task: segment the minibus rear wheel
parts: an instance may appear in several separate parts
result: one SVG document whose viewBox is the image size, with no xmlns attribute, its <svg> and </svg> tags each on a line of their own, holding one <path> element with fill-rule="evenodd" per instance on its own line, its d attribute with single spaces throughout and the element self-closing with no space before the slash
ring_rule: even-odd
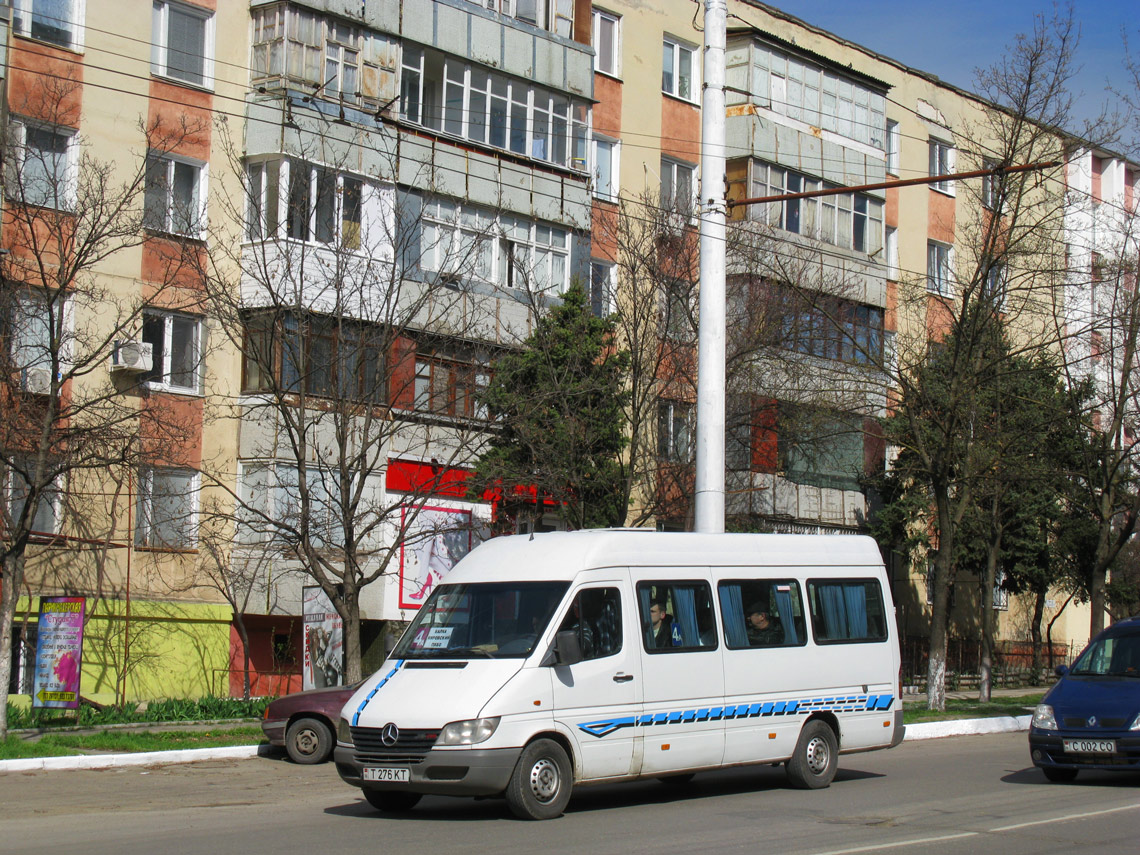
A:
<svg viewBox="0 0 1140 855">
<path fill-rule="evenodd" d="M 562 814 L 570 798 L 573 782 L 571 765 L 565 750 L 555 741 L 548 739 L 538 739 L 526 746 L 520 756 L 505 793 L 508 804 L 514 815 L 521 819 L 537 820 L 555 818 Z"/>
<path fill-rule="evenodd" d="M 818 789 L 828 787 L 836 775 L 838 756 L 838 746 L 834 731 L 823 721 L 817 719 L 808 722 L 803 729 L 793 755 L 787 762 L 786 769 L 791 785 L 799 789 Z"/>
</svg>

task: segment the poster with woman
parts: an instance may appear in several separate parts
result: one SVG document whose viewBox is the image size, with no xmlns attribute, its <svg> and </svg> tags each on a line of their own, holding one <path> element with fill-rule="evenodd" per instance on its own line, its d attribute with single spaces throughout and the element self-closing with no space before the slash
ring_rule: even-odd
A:
<svg viewBox="0 0 1140 855">
<path fill-rule="evenodd" d="M 406 507 L 403 511 L 405 521 L 410 512 L 417 515 L 405 528 L 406 535 L 401 549 L 400 564 L 400 609 L 418 609 L 433 589 L 459 560 L 472 549 L 472 514 L 470 510 L 437 506 L 425 506 L 417 512 Z"/>
<path fill-rule="evenodd" d="M 343 621 L 320 586 L 305 586 L 303 590 L 303 630 L 304 634 L 303 689 L 321 688 L 343 685 L 344 677 Z"/>
</svg>

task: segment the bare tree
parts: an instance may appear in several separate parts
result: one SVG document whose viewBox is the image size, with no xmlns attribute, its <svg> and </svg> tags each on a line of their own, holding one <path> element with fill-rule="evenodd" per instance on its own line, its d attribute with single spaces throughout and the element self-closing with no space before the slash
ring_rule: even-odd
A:
<svg viewBox="0 0 1140 855">
<path fill-rule="evenodd" d="M 115 486 L 127 480 L 148 444 L 175 445 L 185 426 L 146 401 L 136 375 L 108 375 L 120 340 L 138 339 L 144 304 L 141 294 L 124 293 L 104 271 L 123 253 L 145 242 L 143 199 L 148 186 L 147 153 L 162 155 L 197 133 L 190 125 L 166 126 L 157 122 L 139 129 L 137 156 L 110 163 L 92 156 L 79 132 L 79 88 L 73 81 L 44 75 L 32 93 L 14 99 L 4 149 L 3 255 L 0 259 L 0 394 L 4 416 L 0 421 L 0 474 L 6 497 L 0 508 L 0 740 L 6 735 L 14 616 L 20 595 L 71 590 L 114 596 L 122 580 L 105 572 L 112 545 L 128 534 L 120 519 L 127 496 Z M 176 243 L 154 269 L 149 296 L 177 300 L 175 283 L 186 269 L 182 250 Z"/>
</svg>

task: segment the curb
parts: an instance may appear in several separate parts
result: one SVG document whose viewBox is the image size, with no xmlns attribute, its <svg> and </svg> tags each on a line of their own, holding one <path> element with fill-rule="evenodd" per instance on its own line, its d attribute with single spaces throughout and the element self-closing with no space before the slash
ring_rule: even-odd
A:
<svg viewBox="0 0 1140 855">
<path fill-rule="evenodd" d="M 116 767 L 178 764 L 225 759 L 245 759 L 278 753 L 278 749 L 262 743 L 262 745 L 164 751 L 110 755 L 86 755 L 53 757 L 0 761 L 0 774 L 8 772 L 65 770 L 70 769 L 100 769 Z M 1006 716 L 1000 717 L 918 723 L 905 726 L 905 742 L 957 736 L 1027 731 L 1032 715 L 1014 717 Z"/>
</svg>

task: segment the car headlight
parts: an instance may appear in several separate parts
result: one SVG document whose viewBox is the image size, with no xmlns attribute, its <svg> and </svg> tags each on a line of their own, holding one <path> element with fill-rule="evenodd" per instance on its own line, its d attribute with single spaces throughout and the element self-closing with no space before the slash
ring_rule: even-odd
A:
<svg viewBox="0 0 1140 855">
<path fill-rule="evenodd" d="M 1138 714 L 1129 726 L 1129 730 L 1134 731 L 1140 731 L 1140 714 Z"/>
<path fill-rule="evenodd" d="M 338 722 L 337 731 L 337 741 L 343 744 L 353 745 L 353 739 L 350 726 L 348 720 L 344 718 L 340 718 Z"/>
<path fill-rule="evenodd" d="M 1056 720 L 1052 706 L 1047 704 L 1040 704 L 1036 706 L 1032 721 L 1032 726 L 1039 729 L 1046 730 L 1056 730 L 1058 729 Z"/>
<path fill-rule="evenodd" d="M 495 731 L 500 721 L 500 717 L 490 717 L 449 723 L 442 730 L 436 744 L 441 745 L 471 745 L 483 742 L 490 738 Z"/>
</svg>

